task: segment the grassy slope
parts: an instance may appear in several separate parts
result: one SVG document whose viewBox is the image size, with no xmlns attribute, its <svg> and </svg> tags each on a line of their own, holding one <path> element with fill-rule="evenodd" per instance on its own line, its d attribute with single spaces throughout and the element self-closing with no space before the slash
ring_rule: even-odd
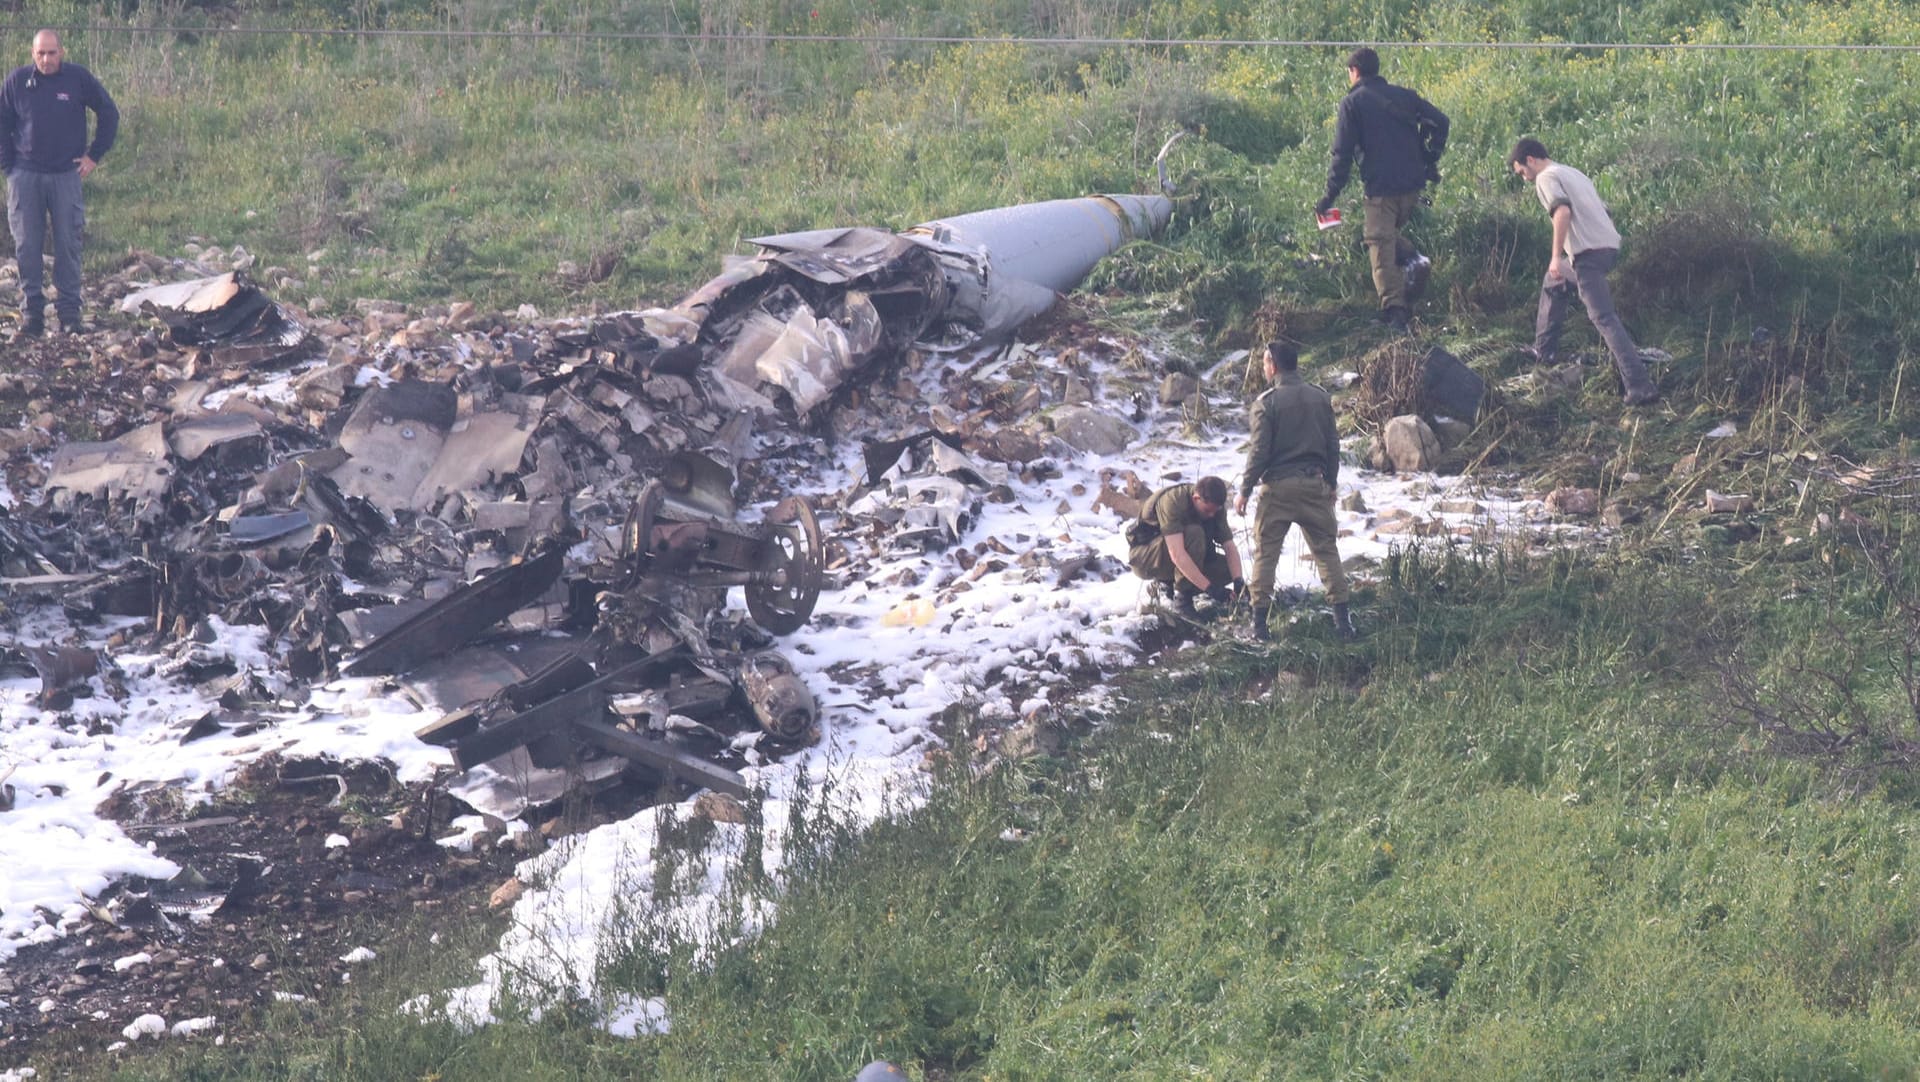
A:
<svg viewBox="0 0 1920 1082">
<path fill-rule="evenodd" d="M 1860 751 L 1842 769 L 1769 755 L 1750 730 L 1722 729 L 1721 663 L 1735 656 L 1769 694 L 1807 682 L 1789 663 L 1844 673 L 1853 641 L 1870 645 L 1855 690 L 1885 730 L 1912 723 L 1897 676 L 1901 598 L 1844 546 L 1719 548 L 1692 540 L 1682 517 L 1598 567 L 1412 560 L 1374 602 L 1380 629 L 1355 652 L 1300 629 L 1278 661 L 1310 685 L 1283 702 L 1248 702 L 1273 669 L 1222 653 L 1185 681 L 1149 681 L 1075 761 L 1043 760 L 945 789 L 930 809 L 819 862 L 770 933 L 706 969 L 637 954 L 619 966 L 636 988 L 673 997 L 673 1035 L 621 1043 L 563 1019 L 466 1035 L 390 1021 L 379 1006 L 425 978 L 361 992 L 368 1012 L 263 1039 L 260 1058 L 173 1059 L 134 1069 L 168 1076 L 842 1078 L 874 1054 L 968 1077 L 1883 1077 L 1916 1062 L 1910 789 Z M 1179 310 L 1225 345 L 1287 329 L 1336 358 L 1368 301 L 1358 256 L 1331 237 L 1296 233 L 1319 184 L 1340 69 L 1335 51 L 970 48 L 209 39 L 180 46 L 100 33 L 68 42 L 122 97 L 127 133 L 91 197 L 96 261 L 132 245 L 173 252 L 188 236 L 244 245 L 307 279 L 304 295 L 620 306 L 667 301 L 717 268 L 717 254 L 756 232 L 857 221 L 896 226 L 955 210 L 1142 185 L 1152 153 L 1175 124 L 1206 129 L 1177 159 L 1189 191 L 1175 236 L 1108 262 L 1096 283 L 1110 313 Z M 1711 452 L 1720 487 L 1761 493 L 1770 535 L 1799 534 L 1839 497 L 1817 481 L 1802 498 L 1786 451 L 1888 448 L 1915 423 L 1905 371 L 1913 330 L 1914 61 L 1885 54 L 1534 53 L 1395 49 L 1388 75 L 1424 90 L 1457 121 L 1447 178 L 1419 233 L 1441 262 L 1431 322 L 1462 343 L 1516 338 L 1548 235 L 1537 207 L 1499 168 L 1511 139 L 1527 132 L 1598 177 L 1630 241 L 1620 289 L 1632 325 L 1673 352 L 1670 421 L 1621 427 L 1602 379 L 1569 411 L 1504 419 L 1510 466 L 1613 485 L 1660 508 L 1699 497 L 1666 468 L 1728 413 L 1746 435 Z M 1361 16 L 1276 3 L 1054 5 L 1041 32 L 1531 40 L 1920 41 L 1920 20 L 1897 4 L 1495 3 L 1390 3 Z M 1038 7 L 987 9 L 971 27 L 908 3 L 650 10 L 678 26 L 1032 30 Z M 561 282 L 556 267 L 597 261 L 610 276 L 585 286 Z M 1792 373 L 1815 390 L 1791 412 L 1774 395 Z M 508 17 L 472 4 L 448 24 Z"/>
</svg>

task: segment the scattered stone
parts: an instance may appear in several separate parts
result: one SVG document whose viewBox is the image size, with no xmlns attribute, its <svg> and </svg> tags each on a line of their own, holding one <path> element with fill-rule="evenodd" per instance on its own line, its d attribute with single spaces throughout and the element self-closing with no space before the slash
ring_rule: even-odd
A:
<svg viewBox="0 0 1920 1082">
<path fill-rule="evenodd" d="M 1624 500 L 1615 500 L 1607 503 L 1602 512 L 1602 520 L 1605 525 L 1616 528 L 1638 523 L 1643 520 L 1644 514 L 1640 508 Z"/>
<path fill-rule="evenodd" d="M 1554 489 L 1546 498 L 1546 506 L 1551 513 L 1565 517 L 1583 517 L 1595 515 L 1599 508 L 1599 495 L 1596 489 L 1587 488 L 1563 487 Z"/>
<path fill-rule="evenodd" d="M 1754 497 L 1748 494 L 1723 494 L 1708 488 L 1705 494 L 1705 508 L 1709 514 L 1729 513 L 1740 514 L 1752 512 L 1758 504 Z"/>
<path fill-rule="evenodd" d="M 1431 470 L 1442 452 L 1438 438 L 1424 420 L 1416 415 L 1402 415 L 1390 419 L 1383 430 L 1381 441 L 1385 460 L 1395 472 L 1426 472 Z"/>
<path fill-rule="evenodd" d="M 1024 466 L 1047 455 L 1046 445 L 1038 435 L 1015 428 L 1001 428 L 974 437 L 967 442 L 967 450 L 986 460 Z"/>
<path fill-rule="evenodd" d="M 1469 437 L 1473 429 L 1470 424 L 1451 417 L 1439 417 L 1432 422 L 1432 427 L 1444 450 L 1450 450 L 1460 445 Z"/>
<path fill-rule="evenodd" d="M 1162 379 L 1159 391 L 1161 402 L 1171 406 L 1181 405 L 1199 392 L 1200 382 L 1195 376 L 1182 372 L 1171 372 Z"/>
<path fill-rule="evenodd" d="M 1136 440 L 1138 433 L 1127 421 L 1091 407 L 1069 405 L 1054 411 L 1050 419 L 1055 433 L 1069 446 L 1089 454 L 1108 456 L 1120 454 Z"/>
<path fill-rule="evenodd" d="M 128 1041 L 136 1041 L 145 1036 L 159 1036 L 167 1032 L 167 1025 L 164 1018 L 156 1014 L 142 1014 L 120 1031 Z"/>
<path fill-rule="evenodd" d="M 1061 734 L 1056 726 L 1044 718 L 1029 718 L 1002 733 L 998 743 L 999 753 L 1007 758 L 1018 759 L 1057 754 L 1062 746 Z"/>
<path fill-rule="evenodd" d="M 747 814 L 744 805 L 734 797 L 707 789 L 695 799 L 691 813 L 693 817 L 721 823 L 740 824 L 746 822 Z"/>
<path fill-rule="evenodd" d="M 508 908 L 515 904 L 526 890 L 526 884 L 516 878 L 511 878 L 500 885 L 489 896 L 488 905 L 491 910 L 497 911 Z"/>
<path fill-rule="evenodd" d="M 1577 396 L 1584 386 L 1585 372 L 1577 362 L 1566 362 L 1538 373 L 1537 393 L 1542 402 Z"/>
</svg>

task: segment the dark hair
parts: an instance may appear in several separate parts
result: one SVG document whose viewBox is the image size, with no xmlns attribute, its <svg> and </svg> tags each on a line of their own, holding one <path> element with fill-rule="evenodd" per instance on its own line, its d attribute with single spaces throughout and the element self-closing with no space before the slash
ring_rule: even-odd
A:
<svg viewBox="0 0 1920 1082">
<path fill-rule="evenodd" d="M 1216 476 L 1205 476 L 1195 483 L 1193 491 L 1195 496 L 1212 504 L 1225 506 L 1228 496 L 1228 489 L 1225 481 Z"/>
<path fill-rule="evenodd" d="M 1530 158 L 1536 158 L 1546 160 L 1550 157 L 1544 145 L 1538 140 L 1532 137 L 1524 137 L 1517 141 L 1507 160 L 1509 166 L 1523 162 Z"/>
<path fill-rule="evenodd" d="M 1358 70 L 1361 76 L 1366 77 L 1378 76 L 1379 70 L 1379 57 L 1373 48 L 1363 46 L 1353 51 L 1347 58 L 1347 67 Z"/>
<path fill-rule="evenodd" d="M 1278 371 L 1285 372 L 1297 371 L 1298 366 L 1298 352 L 1292 347 L 1277 341 L 1267 344 L 1265 352 L 1267 357 L 1271 359 Z"/>
</svg>

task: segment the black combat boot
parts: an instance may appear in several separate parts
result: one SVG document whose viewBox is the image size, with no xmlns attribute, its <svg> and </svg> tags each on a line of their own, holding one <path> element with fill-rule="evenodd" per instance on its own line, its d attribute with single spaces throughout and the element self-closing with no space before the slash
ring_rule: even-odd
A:
<svg viewBox="0 0 1920 1082">
<path fill-rule="evenodd" d="M 1343 602 L 1332 603 L 1331 621 L 1336 634 L 1342 641 L 1354 641 L 1357 637 L 1357 632 L 1351 620 L 1348 603 Z"/>
<path fill-rule="evenodd" d="M 36 312 L 28 312 L 24 318 L 19 333 L 22 337 L 33 338 L 42 337 L 45 333 L 45 323 L 43 314 Z"/>
<path fill-rule="evenodd" d="M 1424 294 L 1431 277 L 1431 260 L 1426 256 L 1416 251 L 1410 259 L 1400 264 L 1404 275 L 1404 296 L 1409 305 L 1419 300 Z"/>
<path fill-rule="evenodd" d="M 1190 620 L 1199 618 L 1195 605 L 1197 591 L 1183 583 L 1172 588 L 1176 613 Z"/>
<path fill-rule="evenodd" d="M 1252 604 L 1251 629 L 1253 638 L 1257 641 L 1265 642 L 1271 640 L 1270 620 L 1272 612 L 1271 602 Z"/>
</svg>

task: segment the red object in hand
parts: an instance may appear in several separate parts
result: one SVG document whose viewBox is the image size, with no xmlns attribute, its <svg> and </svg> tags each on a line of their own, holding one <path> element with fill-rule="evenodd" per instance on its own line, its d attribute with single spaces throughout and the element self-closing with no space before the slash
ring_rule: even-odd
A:
<svg viewBox="0 0 1920 1082">
<path fill-rule="evenodd" d="M 1342 213 L 1340 209 L 1334 208 L 1325 213 L 1316 213 L 1316 218 L 1319 229 L 1325 230 L 1337 227 L 1342 224 Z"/>
</svg>

